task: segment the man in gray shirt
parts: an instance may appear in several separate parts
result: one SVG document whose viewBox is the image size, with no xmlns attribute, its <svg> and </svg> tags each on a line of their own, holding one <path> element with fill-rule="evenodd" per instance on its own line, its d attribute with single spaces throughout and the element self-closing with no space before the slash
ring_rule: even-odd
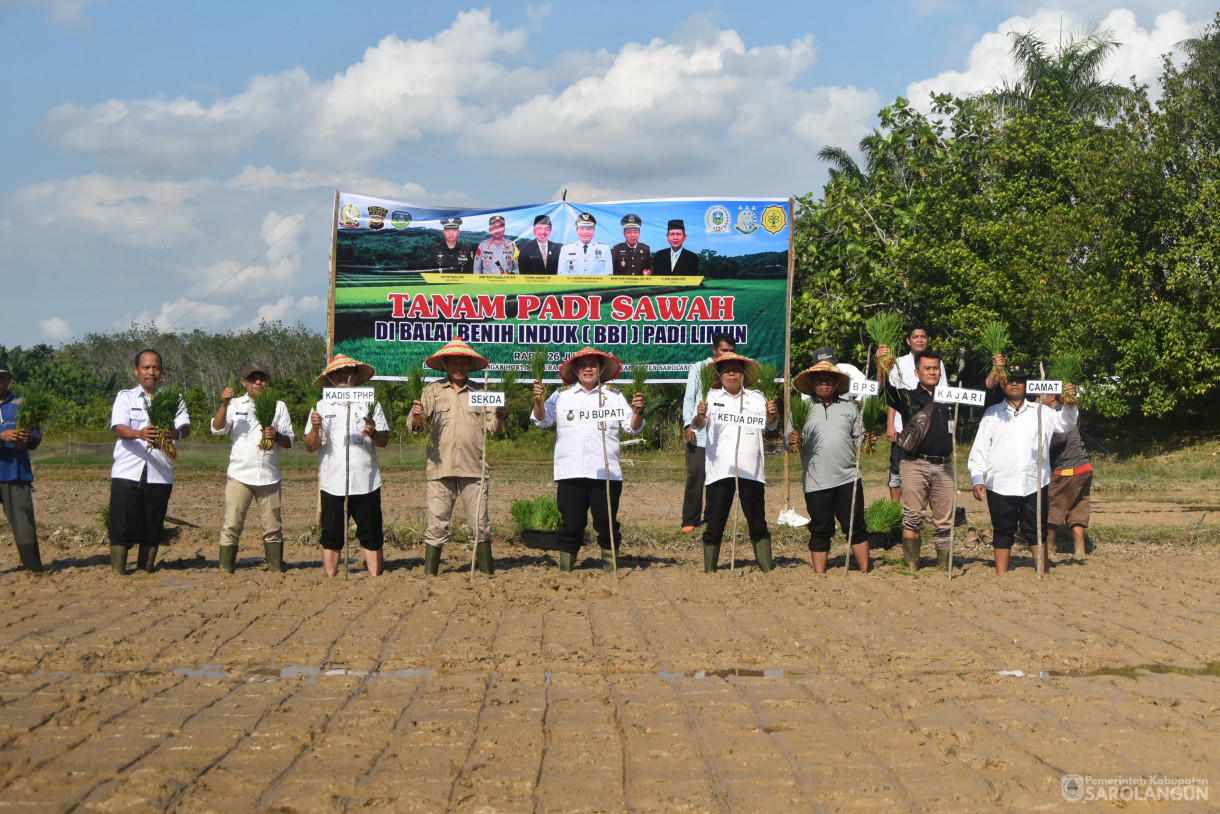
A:
<svg viewBox="0 0 1220 814">
<path fill-rule="evenodd" d="M 845 536 L 850 532 L 852 553 L 861 572 L 869 571 L 869 547 L 864 517 L 864 501 L 862 480 L 858 478 L 856 458 L 863 427 L 855 403 L 838 399 L 849 389 L 850 377 L 831 363 L 823 361 L 809 368 L 796 377 L 793 385 L 800 392 L 814 397 L 808 419 L 803 428 L 792 428 L 787 440 L 792 448 L 799 446 L 802 462 L 802 479 L 807 511 L 811 519 L 809 524 L 811 560 L 816 573 L 825 573 L 836 518 Z"/>
</svg>

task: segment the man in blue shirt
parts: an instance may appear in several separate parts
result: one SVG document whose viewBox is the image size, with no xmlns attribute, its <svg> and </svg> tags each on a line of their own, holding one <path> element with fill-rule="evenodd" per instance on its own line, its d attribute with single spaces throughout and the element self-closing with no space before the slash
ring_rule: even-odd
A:
<svg viewBox="0 0 1220 814">
<path fill-rule="evenodd" d="M 695 430 L 691 427 L 698 405 L 703 399 L 700 380 L 700 372 L 708 364 L 725 353 L 735 351 L 736 339 L 730 334 L 722 332 L 713 337 L 712 356 L 692 365 L 688 373 L 683 406 L 683 421 L 686 444 L 686 463 L 687 473 L 682 512 L 682 531 L 691 532 L 705 522 L 704 509 L 706 429 Z"/>
<path fill-rule="evenodd" d="M 33 573 L 41 573 L 43 569 L 38 545 L 32 500 L 33 480 L 29 451 L 39 446 L 42 436 L 38 429 L 17 431 L 16 423 L 21 401 L 10 394 L 11 373 L 7 363 L 0 362 L 0 502 L 13 533 L 22 567 Z"/>
</svg>

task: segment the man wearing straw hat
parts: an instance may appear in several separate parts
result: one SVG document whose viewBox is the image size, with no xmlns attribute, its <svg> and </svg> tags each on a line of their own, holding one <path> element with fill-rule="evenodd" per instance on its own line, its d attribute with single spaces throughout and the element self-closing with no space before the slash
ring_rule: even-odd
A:
<svg viewBox="0 0 1220 814">
<path fill-rule="evenodd" d="M 1053 435 L 1076 427 L 1078 419 L 1077 406 L 1065 406 L 1060 410 L 1042 409 L 1026 400 L 1027 373 L 1020 364 L 1009 364 L 1008 380 L 1003 387 L 1005 401 L 988 408 L 982 417 L 968 460 L 975 500 L 986 500 L 993 526 L 993 543 L 996 573 L 1003 574 L 1008 570 L 1015 535 L 1019 527 L 1024 539 L 1040 543 L 1030 545 L 1036 566 L 1041 562 L 1040 574 L 1045 571 L 1048 500 L 1047 488 L 1051 478 L 1049 446 Z M 1037 533 L 1039 491 L 1041 504 L 1041 539 Z M 1075 395 L 1074 385 L 1065 382 L 1065 392 Z M 1039 444 L 1041 448 L 1041 472 L 1039 468 Z M 1050 404 L 1049 398 L 1044 397 L 1043 405 Z"/>
<path fill-rule="evenodd" d="M 375 448 L 388 446 L 389 427 L 380 404 L 353 403 L 348 410 L 340 402 L 320 400 L 310 412 L 305 429 L 304 444 L 308 452 L 319 452 L 319 479 L 321 494 L 321 543 L 323 547 L 323 569 L 328 576 L 336 576 L 346 538 L 347 520 L 354 517 L 369 574 L 377 577 L 383 570 L 383 531 L 380 489 L 382 485 Z M 344 355 L 337 355 L 315 381 L 317 387 L 356 387 L 369 381 L 375 372 L 373 368 Z M 345 493 L 347 497 L 347 517 L 343 517 Z"/>
<path fill-rule="evenodd" d="M 706 401 L 699 402 L 691 426 L 697 430 L 706 428 L 706 479 L 707 523 L 703 536 L 705 573 L 716 572 L 723 534 L 737 491 L 742 512 L 745 517 L 759 568 L 765 573 L 772 569 L 771 540 L 765 517 L 765 493 L 764 430 L 775 430 L 778 417 L 776 405 L 756 391 L 744 389 L 758 381 L 761 371 L 757 362 L 729 351 L 713 359 L 714 379 Z"/>
<path fill-rule="evenodd" d="M 787 440 L 791 446 L 800 448 L 806 508 L 811 519 L 809 524 L 811 561 L 816 573 L 825 573 L 836 518 L 845 536 L 850 535 L 850 548 L 861 573 L 869 570 L 869 546 L 864 514 L 863 482 L 858 476 L 858 453 L 863 432 L 862 419 L 853 402 L 840 399 L 848 390 L 852 378 L 830 361 L 820 361 L 797 376 L 792 384 L 798 392 L 812 397 L 813 403 L 804 427 L 792 429 Z"/>
<path fill-rule="evenodd" d="M 446 373 L 446 379 L 429 383 L 411 409 L 412 428 L 416 429 L 427 421 L 430 425 L 426 472 L 426 496 L 428 523 L 425 535 L 425 574 L 432 577 L 438 573 L 442 550 L 449 537 L 450 521 L 455 504 L 460 495 L 475 546 L 475 558 L 478 569 L 491 576 L 493 570 L 487 484 L 482 471 L 486 432 L 503 433 L 508 409 L 500 406 L 490 410 L 469 405 L 470 392 L 482 392 L 482 384 L 469 380 L 469 373 L 487 368 L 488 361 L 460 339 L 455 339 L 425 360 L 426 367 Z"/>
<path fill-rule="evenodd" d="M 689 369 L 683 401 L 683 419 L 685 439 L 685 453 L 686 475 L 682 513 L 682 532 L 692 532 L 707 521 L 704 507 L 706 444 L 706 432 L 693 429 L 691 425 L 698 403 L 702 400 L 701 379 L 701 370 L 720 356 L 733 351 L 736 346 L 736 340 L 731 333 L 719 332 L 712 339 L 712 356 L 694 364 Z"/>
<path fill-rule="evenodd" d="M 916 386 L 899 388 L 886 381 L 886 399 L 892 413 L 896 411 L 906 426 L 925 409 L 928 414 L 928 429 L 919 448 L 913 453 L 905 452 L 897 445 L 902 486 L 901 495 L 903 507 L 903 555 L 907 568 L 918 569 L 925 510 L 934 528 L 934 541 L 938 567 L 948 571 L 954 515 L 955 489 L 953 456 L 952 406 L 935 402 L 934 393 L 942 379 L 943 361 L 937 352 L 928 347 L 915 357 Z"/>
<path fill-rule="evenodd" d="M 557 486 L 557 501 L 562 520 L 557 539 L 561 571 L 571 571 L 584 538 L 585 529 L 590 513 L 602 552 L 603 569 L 613 572 L 615 565 L 615 551 L 621 539 L 617 513 L 622 487 L 620 456 L 620 430 L 635 435 L 643 426 L 643 393 L 635 393 L 630 405 L 618 390 L 604 386 L 620 374 L 622 366 L 614 355 L 591 347 L 586 347 L 568 357 L 560 367 L 559 376 L 568 387 L 560 387 L 545 400 L 542 382 L 535 382 L 532 423 L 539 428 L 558 427 L 554 455 L 554 476 Z M 619 416 L 630 414 L 630 419 L 610 418 L 600 421 L 587 418 L 601 411 L 610 411 Z"/>
<path fill-rule="evenodd" d="M 258 423 L 253 397 L 263 395 L 268 389 L 270 373 L 268 366 L 252 362 L 243 367 L 240 379 L 246 393 L 235 399 L 233 388 L 225 387 L 221 393 L 221 402 L 210 426 L 213 435 L 229 435 L 232 442 L 225 494 L 225 513 L 218 554 L 219 570 L 233 574 L 236 564 L 238 545 L 251 504 L 256 507 L 263 531 L 265 561 L 270 572 L 283 571 L 283 539 L 281 505 L 282 492 L 279 462 L 280 450 L 292 448 L 294 434 L 288 410 L 283 400 L 276 402 L 272 426 L 263 427 Z"/>
</svg>

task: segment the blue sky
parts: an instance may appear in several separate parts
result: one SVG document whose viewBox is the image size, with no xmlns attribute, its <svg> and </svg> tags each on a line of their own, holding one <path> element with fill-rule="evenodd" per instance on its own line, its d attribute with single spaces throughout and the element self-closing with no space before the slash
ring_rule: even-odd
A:
<svg viewBox="0 0 1220 814">
<path fill-rule="evenodd" d="M 0 0 L 0 60 L 5 127 L 0 128 L 0 234 L 5 284 L 0 344 L 29 346 L 147 323 L 174 330 L 242 328 L 269 317 L 323 329 L 332 198 L 336 189 L 425 205 L 503 207 L 551 200 L 567 189 L 570 202 L 694 196 L 789 196 L 819 190 L 826 174 L 815 153 L 826 143 L 850 147 L 875 123 L 875 111 L 901 94 L 921 103 L 933 89 L 965 94 L 993 86 L 1010 71 L 1006 32 L 1035 29 L 1053 42 L 1062 31 L 1100 20 L 1125 44 L 1111 67 L 1116 78 L 1155 82 L 1162 54 L 1210 20 L 1214 10 L 1199 0 L 1130 3 L 921 0 L 869 3 L 499 3 L 491 7 L 416 1 L 344 7 L 337 3 L 168 3 L 145 0 Z"/>
</svg>

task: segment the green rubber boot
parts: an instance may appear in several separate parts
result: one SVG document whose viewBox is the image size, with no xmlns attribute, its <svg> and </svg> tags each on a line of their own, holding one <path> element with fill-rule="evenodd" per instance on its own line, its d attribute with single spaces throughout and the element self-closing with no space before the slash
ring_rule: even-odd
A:
<svg viewBox="0 0 1220 814">
<path fill-rule="evenodd" d="M 128 557 L 128 548 L 120 545 L 110 545 L 110 561 L 112 570 L 117 574 L 121 576 L 126 575 L 126 569 Z"/>
<path fill-rule="evenodd" d="M 138 546 L 137 557 L 137 569 L 151 574 L 155 569 L 156 558 L 159 546 L 141 544 Z"/>
<path fill-rule="evenodd" d="M 753 542 L 754 551 L 759 569 L 764 573 L 769 573 L 772 569 L 772 541 L 770 537 L 765 537 Z"/>
<path fill-rule="evenodd" d="M 283 541 L 278 542 L 265 542 L 264 546 L 265 560 L 268 572 L 282 573 L 284 569 L 283 562 Z"/>
<path fill-rule="evenodd" d="M 610 549 L 601 549 L 601 555 L 603 570 L 608 573 L 615 573 L 615 559 L 614 552 Z"/>
<path fill-rule="evenodd" d="M 715 573 L 717 570 L 720 551 L 720 545 L 704 545 L 703 549 L 704 557 L 704 569 L 705 573 Z"/>
<path fill-rule="evenodd" d="M 220 571 L 230 574 L 234 573 L 235 569 L 237 553 L 237 547 L 233 545 L 219 545 L 218 563 Z"/>
<path fill-rule="evenodd" d="M 919 570 L 919 561 L 921 546 L 921 539 L 917 537 L 915 538 L 909 538 L 904 536 L 902 540 L 903 554 L 904 562 L 908 570 L 915 571 Z"/>
<path fill-rule="evenodd" d="M 44 571 L 39 549 L 37 544 L 29 545 L 17 546 L 20 561 L 25 570 L 32 573 L 41 573 Z"/>
<path fill-rule="evenodd" d="M 576 557 L 576 553 L 566 552 L 561 551 L 559 557 L 559 566 L 561 572 L 569 572 L 573 571 Z"/>
<path fill-rule="evenodd" d="M 492 553 L 492 544 L 490 540 L 486 540 L 478 543 L 475 551 L 475 556 L 476 568 L 481 572 L 489 576 L 493 574 L 494 570 L 494 565 Z"/>
<path fill-rule="evenodd" d="M 439 572 L 439 568 L 441 557 L 441 548 L 425 544 L 424 560 L 425 576 L 437 576 Z"/>
<path fill-rule="evenodd" d="M 948 549 L 936 549 L 937 563 L 937 569 L 941 571 L 948 572 L 950 567 L 950 553 Z"/>
</svg>

